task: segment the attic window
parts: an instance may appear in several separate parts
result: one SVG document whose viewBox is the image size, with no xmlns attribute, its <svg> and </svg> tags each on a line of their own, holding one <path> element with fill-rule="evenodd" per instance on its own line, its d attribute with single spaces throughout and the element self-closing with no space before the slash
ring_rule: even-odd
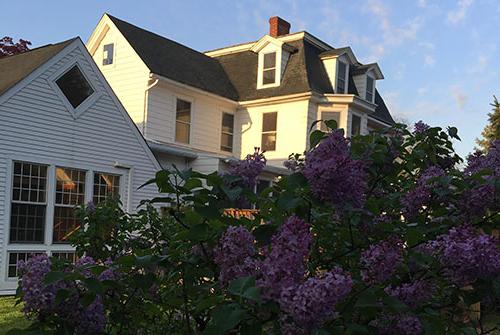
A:
<svg viewBox="0 0 500 335">
<path fill-rule="evenodd" d="M 89 97 L 94 93 L 94 91 L 85 77 L 77 65 L 75 65 L 68 71 L 58 79 L 57 78 L 56 83 L 59 88 L 73 107 L 73 108 L 77 108 L 81 104 Z"/>
<path fill-rule="evenodd" d="M 263 65 L 263 74 L 262 78 L 263 82 L 263 85 L 274 84 L 276 81 L 276 52 L 271 52 L 273 53 L 268 53 L 263 55 L 264 60 Z"/>
<path fill-rule="evenodd" d="M 112 44 L 107 44 L 103 46 L 103 65 L 108 65 L 113 64 L 114 45 L 114 44 L 110 43 Z"/>
<path fill-rule="evenodd" d="M 339 94 L 343 94 L 345 93 L 346 83 L 346 73 L 347 67 L 345 63 L 340 61 L 338 61 L 338 65 L 337 84 L 337 92 L 335 92 Z"/>
<path fill-rule="evenodd" d="M 374 80 L 372 77 L 368 76 L 367 77 L 367 81 L 366 96 L 366 100 L 370 102 L 373 102 L 374 90 Z"/>
</svg>

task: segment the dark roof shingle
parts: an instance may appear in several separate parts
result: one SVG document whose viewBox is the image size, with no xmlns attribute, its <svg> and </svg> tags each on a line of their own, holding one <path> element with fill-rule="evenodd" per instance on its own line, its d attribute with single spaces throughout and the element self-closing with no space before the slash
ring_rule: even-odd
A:
<svg viewBox="0 0 500 335">
<path fill-rule="evenodd" d="M 218 61 L 204 54 L 187 47 L 183 45 L 123 21 L 108 14 L 109 17 L 130 44 L 152 73 L 162 76 L 187 85 L 224 97 L 234 100 L 238 100 L 238 96 L 236 91 Z"/>
<path fill-rule="evenodd" d="M 49 60 L 77 38 L 74 38 L 63 42 L 55 44 L 51 44 L 33 49 L 23 53 L 16 55 L 0 58 L 0 95 L 4 94 L 4 93 Z"/>
</svg>

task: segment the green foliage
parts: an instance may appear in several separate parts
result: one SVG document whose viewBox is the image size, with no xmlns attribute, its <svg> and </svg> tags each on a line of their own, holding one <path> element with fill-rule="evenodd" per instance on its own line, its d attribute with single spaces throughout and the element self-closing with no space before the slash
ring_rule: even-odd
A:
<svg viewBox="0 0 500 335">
<path fill-rule="evenodd" d="M 483 151 L 488 151 L 491 142 L 495 140 L 500 140 L 500 104 L 495 95 L 494 100 L 490 105 L 493 107 L 491 112 L 488 115 L 488 123 L 485 127 L 482 133 L 482 138 L 476 140 L 477 143 Z"/>
</svg>

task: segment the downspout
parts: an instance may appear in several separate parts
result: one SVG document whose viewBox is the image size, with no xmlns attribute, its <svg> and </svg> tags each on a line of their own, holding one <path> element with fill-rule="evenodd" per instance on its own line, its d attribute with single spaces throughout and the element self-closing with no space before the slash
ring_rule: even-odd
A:
<svg viewBox="0 0 500 335">
<path fill-rule="evenodd" d="M 158 84 L 159 80 L 158 77 L 155 81 L 147 86 L 144 93 L 144 102 L 143 115 L 142 130 L 142 134 L 145 138 L 146 136 L 146 127 L 147 113 L 148 91 L 152 88 Z M 153 79 L 152 75 L 151 78 L 152 79 Z"/>
</svg>

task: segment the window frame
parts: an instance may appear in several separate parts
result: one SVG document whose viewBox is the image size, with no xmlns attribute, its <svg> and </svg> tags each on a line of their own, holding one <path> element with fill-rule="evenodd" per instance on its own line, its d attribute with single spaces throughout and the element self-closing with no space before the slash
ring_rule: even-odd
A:
<svg viewBox="0 0 500 335">
<path fill-rule="evenodd" d="M 336 84 L 336 93 L 339 94 L 346 94 L 347 90 L 348 80 L 348 73 L 347 75 L 348 69 L 348 64 L 340 60 L 337 60 L 337 65 Z M 340 64 L 341 64 L 346 67 L 345 68 L 343 72 L 344 76 L 342 79 L 340 76 L 340 72 L 341 74 L 340 68 Z M 340 92 L 339 87 L 339 81 L 343 81 L 344 88 L 343 88 L 342 92 Z"/>
<path fill-rule="evenodd" d="M 59 96 L 60 100 L 74 119 L 76 119 L 85 113 L 104 93 L 99 87 L 98 83 L 85 72 L 83 66 L 78 59 L 71 62 L 68 62 L 65 66 L 60 68 L 53 74 L 48 79 L 49 86 L 53 89 L 55 93 Z M 74 108 L 57 84 L 56 81 L 61 77 L 67 72 L 73 68 L 73 66 L 77 66 L 93 90 L 94 92 L 88 97 L 78 106 Z"/>
<path fill-rule="evenodd" d="M 112 65 L 114 64 L 115 54 L 115 43 L 113 42 L 105 44 L 104 44 L 102 48 L 102 56 L 103 54 L 102 61 L 102 66 L 107 66 Z M 109 46 L 110 45 L 112 46 L 111 53 L 111 62 L 106 62 L 106 60 L 109 60 L 109 57 L 107 58 L 104 57 L 105 49 L 105 47 Z M 109 56 L 109 50 L 108 53 L 105 55 Z"/>
<path fill-rule="evenodd" d="M 232 153 L 234 149 L 234 136 L 235 120 L 235 116 L 233 113 L 225 112 L 226 111 L 222 112 L 221 121 L 221 129 L 220 146 L 220 150 L 225 152 L 229 152 Z M 225 132 L 224 129 L 224 116 L 227 115 L 231 116 L 232 120 L 232 129 L 231 127 L 232 132 Z M 231 137 L 231 147 L 226 149 L 223 145 L 223 138 L 224 134 Z"/>
<path fill-rule="evenodd" d="M 363 120 L 361 115 L 359 115 L 356 113 L 352 113 L 351 118 L 350 130 L 350 134 L 351 138 L 353 136 L 362 135 L 362 124 Z M 359 134 L 354 134 L 353 131 L 354 117 L 357 117 L 359 120 Z"/>
<path fill-rule="evenodd" d="M 175 98 L 175 102 L 174 125 L 174 142 L 177 143 L 184 145 L 191 145 L 192 143 L 192 133 L 193 119 L 194 101 L 191 99 L 183 97 L 177 96 Z M 181 100 L 190 104 L 189 116 L 189 122 L 181 121 L 177 119 L 177 104 L 179 100 Z M 188 140 L 187 142 L 179 141 L 177 137 L 177 124 L 178 122 L 182 124 L 187 125 L 189 126 L 188 131 Z"/>
<path fill-rule="evenodd" d="M 276 85 L 278 76 L 277 72 L 278 68 L 278 53 L 275 49 L 274 51 L 270 51 L 268 52 L 262 53 L 262 57 L 261 78 L 261 86 L 264 87 Z M 274 53 L 275 57 L 274 67 L 266 68 L 265 65 L 265 59 L 266 55 L 269 55 Z M 274 71 L 274 81 L 272 82 L 266 83 L 264 82 L 265 78 L 264 74 L 265 74 L 266 71 Z"/>
<path fill-rule="evenodd" d="M 277 151 L 277 142 L 278 122 L 278 112 L 276 111 L 269 111 L 271 112 L 266 112 L 262 113 L 262 117 L 261 138 L 261 149 L 264 151 L 269 152 L 273 152 Z M 272 131 L 264 131 L 264 121 L 265 115 L 269 115 L 270 114 L 276 114 L 276 122 L 275 129 Z M 274 147 L 272 150 L 264 148 L 264 135 L 273 134 L 273 132 L 275 136 Z"/>
<path fill-rule="evenodd" d="M 49 255 L 53 252 L 72 252 L 76 249 L 67 243 L 53 243 L 53 227 L 56 191 L 56 167 L 64 167 L 79 170 L 86 171 L 84 203 L 89 203 L 93 197 L 93 192 L 92 185 L 94 172 L 99 172 L 117 175 L 120 176 L 120 185 L 119 192 L 122 199 L 126 188 L 129 186 L 127 182 L 131 175 L 130 170 L 111 166 L 99 166 L 88 164 L 79 164 L 66 160 L 53 160 L 43 156 L 17 154 L 7 155 L 6 183 L 5 184 L 6 191 L 5 195 L 6 199 L 5 210 L 6 223 L 5 228 L 9 235 L 11 221 L 10 223 L 12 191 L 14 182 L 14 162 L 22 162 L 47 166 L 47 192 L 46 196 L 47 208 L 45 223 L 44 243 L 10 243 L 8 234 L 3 240 L 3 244 L 0 242 L 0 274 L 0 281 L 7 283 L 7 288 L 11 287 L 15 291 L 15 283 L 17 283 L 17 277 L 8 277 L 8 257 L 9 253 L 44 253 Z M 123 209 L 129 210 L 129 199 L 123 201 Z"/>
<path fill-rule="evenodd" d="M 375 78 L 374 78 L 369 75 L 367 75 L 366 81 L 365 100 L 372 103 L 374 102 L 375 92 Z M 368 89 L 368 84 L 370 81 L 371 79 L 372 85 L 372 89 L 370 92 Z M 371 99 L 369 99 L 368 95 L 371 95 Z"/>
</svg>

